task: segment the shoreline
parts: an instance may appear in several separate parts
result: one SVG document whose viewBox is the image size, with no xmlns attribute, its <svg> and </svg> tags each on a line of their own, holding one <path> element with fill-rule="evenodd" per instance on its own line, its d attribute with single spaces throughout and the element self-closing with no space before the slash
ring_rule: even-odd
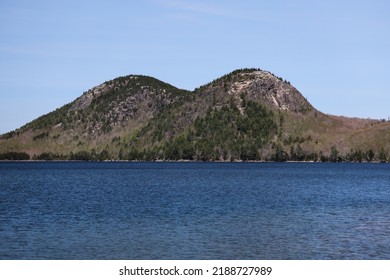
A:
<svg viewBox="0 0 390 280">
<path fill-rule="evenodd" d="M 190 160 L 154 160 L 150 161 L 136 160 L 80 160 L 10 160 L 0 160 L 0 163 L 12 163 L 19 162 L 23 163 L 46 162 L 58 162 L 56 163 L 65 162 L 80 162 L 103 163 L 127 163 L 125 162 L 132 163 L 305 163 L 309 164 L 324 163 L 332 163 L 341 164 L 345 163 L 368 164 L 388 164 L 390 162 L 370 161 L 372 162 L 366 161 L 359 162 L 357 161 L 343 161 L 339 162 L 321 161 L 266 161 L 262 160 L 258 161 L 253 160 L 249 161 L 238 160 L 232 161 L 212 161 Z"/>
</svg>

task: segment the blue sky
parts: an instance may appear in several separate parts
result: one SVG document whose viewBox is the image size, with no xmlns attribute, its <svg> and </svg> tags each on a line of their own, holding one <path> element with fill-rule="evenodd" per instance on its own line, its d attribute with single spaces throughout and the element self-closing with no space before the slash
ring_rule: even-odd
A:
<svg viewBox="0 0 390 280">
<path fill-rule="evenodd" d="M 270 71 L 289 81 L 319 110 L 330 114 L 369 118 L 388 118 L 390 114 L 390 32 L 390 2 L 377 0 L 365 1 L 307 1 L 303 0 L 293 1 L 282 0 L 266 1 L 145 0 L 141 1 L 88 1 L 1 0 L 0 8 L 0 134 L 17 128 L 38 117 L 74 100 L 89 88 L 116 77 L 131 74 L 150 75 L 179 87 L 191 90 L 238 68 L 255 67 Z"/>
</svg>

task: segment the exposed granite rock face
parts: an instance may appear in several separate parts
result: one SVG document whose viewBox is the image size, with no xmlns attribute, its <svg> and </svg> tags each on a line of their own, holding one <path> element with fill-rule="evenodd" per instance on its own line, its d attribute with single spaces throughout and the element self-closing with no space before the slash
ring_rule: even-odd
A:
<svg viewBox="0 0 390 280">
<path fill-rule="evenodd" d="M 90 115 L 83 121 L 93 133 L 104 131 L 109 127 L 113 127 L 137 120 L 144 122 L 151 120 L 162 110 L 173 106 L 180 101 L 186 100 L 180 116 L 176 118 L 176 128 L 180 130 L 190 125 L 199 116 L 203 116 L 210 107 L 218 108 L 232 101 L 243 115 L 245 110 L 243 103 L 244 99 L 257 102 L 274 109 L 300 113 L 304 113 L 313 109 L 301 93 L 287 82 L 266 71 L 252 69 L 247 71 L 235 71 L 203 87 L 200 91 L 190 92 L 178 89 L 153 78 L 133 75 L 119 78 L 106 82 L 87 91 L 72 104 L 70 111 L 76 112 L 88 110 L 95 113 L 94 118 Z"/>
<path fill-rule="evenodd" d="M 93 88 L 89 90 L 76 100 L 71 108 L 71 110 L 82 110 L 86 108 L 91 104 L 92 100 L 100 95 L 105 93 L 112 89 L 112 87 L 110 87 L 104 83 L 100 85 Z"/>
<path fill-rule="evenodd" d="M 258 71 L 243 72 L 233 73 L 227 76 L 221 78 L 208 85 L 206 85 L 204 91 L 215 94 L 217 89 L 220 96 L 226 94 L 233 97 L 238 101 L 242 101 L 243 96 L 248 100 L 256 101 L 269 106 L 275 109 L 303 113 L 314 109 L 310 103 L 306 100 L 298 90 L 287 82 L 266 71 L 256 70 Z M 238 102 L 237 104 L 240 110 L 242 110 Z"/>
<path fill-rule="evenodd" d="M 249 84 L 247 90 L 251 98 L 255 99 L 259 97 L 276 108 L 278 109 L 296 112 L 305 112 L 313 108 L 301 94 L 298 90 L 285 81 L 282 80 L 267 72 L 261 72 L 259 71 L 252 74 L 255 76 L 252 83 Z"/>
<path fill-rule="evenodd" d="M 113 127 L 127 122 L 133 120 L 142 119 L 144 122 L 152 118 L 164 108 L 172 106 L 181 99 L 186 92 L 159 81 L 151 77 L 131 75 L 131 76 L 122 77 L 106 82 L 87 91 L 80 97 L 74 101 L 69 110 L 68 115 L 80 112 L 90 111 L 85 120 L 87 127 L 91 128 L 94 133 L 101 130 L 106 126 Z"/>
<path fill-rule="evenodd" d="M 162 87 L 157 83 L 155 79 L 148 77 L 131 75 L 119 78 L 106 82 L 87 91 L 72 104 L 70 111 L 97 110 L 108 121 L 111 126 L 115 126 L 121 123 L 137 118 L 141 117 L 147 120 L 152 118 L 163 108 L 169 107 L 181 100 L 186 91 L 182 91 L 169 85 Z M 209 105 L 217 100 L 216 106 L 226 103 L 228 98 L 233 98 L 238 109 L 243 113 L 242 103 L 243 99 L 255 101 L 271 107 L 275 109 L 303 113 L 314 109 L 301 94 L 298 90 L 285 81 L 268 72 L 259 70 L 253 70 L 248 72 L 234 72 L 219 79 L 203 87 L 202 91 L 199 95 L 204 104 L 197 109 L 198 113 L 202 115 Z M 198 106 L 200 104 L 193 104 L 190 108 Z M 192 120 L 190 118 L 185 123 Z M 194 94 L 187 92 L 188 95 Z"/>
<path fill-rule="evenodd" d="M 139 78 L 136 76 L 129 76 L 124 81 L 120 82 L 115 80 L 108 82 L 106 82 L 91 89 L 84 93 L 82 96 L 75 100 L 74 104 L 71 108 L 71 110 L 82 110 L 88 107 L 94 99 L 96 99 L 105 94 L 107 94 L 113 91 L 117 90 L 122 87 L 126 87 L 129 83 L 130 80 L 136 80 Z"/>
</svg>

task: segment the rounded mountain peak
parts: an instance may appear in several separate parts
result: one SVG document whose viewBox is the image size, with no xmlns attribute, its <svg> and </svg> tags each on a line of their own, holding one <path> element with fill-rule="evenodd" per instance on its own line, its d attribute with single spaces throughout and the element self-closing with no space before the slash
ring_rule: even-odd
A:
<svg viewBox="0 0 390 280">
<path fill-rule="evenodd" d="M 299 91 L 288 82 L 268 71 L 254 68 L 245 68 L 236 70 L 202 87 L 206 91 L 212 92 L 214 94 L 230 95 L 239 101 L 243 98 L 257 102 L 259 102 L 274 109 L 303 113 L 314 109 L 312 105 L 305 99 Z"/>
</svg>

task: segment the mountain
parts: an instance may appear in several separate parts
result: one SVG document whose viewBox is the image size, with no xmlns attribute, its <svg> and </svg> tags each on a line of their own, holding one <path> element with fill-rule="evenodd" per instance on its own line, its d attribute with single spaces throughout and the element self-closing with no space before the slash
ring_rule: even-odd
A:
<svg viewBox="0 0 390 280">
<path fill-rule="evenodd" d="M 0 159 L 89 160 L 201 160 L 206 161 L 265 160 L 282 161 L 286 160 L 303 161 L 387 161 L 390 147 L 390 123 L 383 121 L 340 117 L 324 114 L 316 109 L 288 82 L 269 72 L 258 69 L 240 69 L 232 72 L 192 91 L 180 89 L 151 77 L 139 75 L 131 75 L 108 81 L 87 91 L 74 101 L 17 129 L 0 137 Z"/>
</svg>

